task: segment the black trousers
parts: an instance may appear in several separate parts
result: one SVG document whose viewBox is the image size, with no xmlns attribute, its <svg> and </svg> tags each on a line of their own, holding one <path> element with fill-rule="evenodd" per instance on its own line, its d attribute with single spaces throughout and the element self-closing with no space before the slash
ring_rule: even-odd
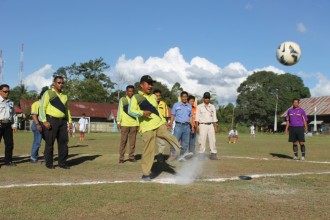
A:
<svg viewBox="0 0 330 220">
<path fill-rule="evenodd" d="M 51 127 L 49 130 L 45 128 L 43 129 L 45 140 L 45 148 L 44 155 L 46 166 L 52 166 L 53 164 L 53 158 L 54 144 L 55 140 L 57 140 L 58 146 L 58 166 L 65 165 L 68 155 L 68 141 L 67 120 L 65 119 L 60 119 L 48 116 L 47 117 L 47 121 L 50 123 Z"/>
<path fill-rule="evenodd" d="M 6 123 L 8 124 L 0 124 L 0 140 L 4 139 L 5 149 L 5 163 L 9 163 L 12 162 L 13 150 L 14 146 L 13 137 L 13 131 L 11 125 L 11 123 Z"/>
</svg>

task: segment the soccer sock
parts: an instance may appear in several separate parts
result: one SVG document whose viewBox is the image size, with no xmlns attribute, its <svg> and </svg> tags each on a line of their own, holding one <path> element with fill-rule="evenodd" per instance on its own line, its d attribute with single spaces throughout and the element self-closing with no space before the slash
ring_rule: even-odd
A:
<svg viewBox="0 0 330 220">
<path fill-rule="evenodd" d="M 304 144 L 300 146 L 301 148 L 302 156 L 305 157 L 305 145 Z"/>
<path fill-rule="evenodd" d="M 293 144 L 293 151 L 295 156 L 298 157 L 298 145 L 297 144 Z"/>
</svg>

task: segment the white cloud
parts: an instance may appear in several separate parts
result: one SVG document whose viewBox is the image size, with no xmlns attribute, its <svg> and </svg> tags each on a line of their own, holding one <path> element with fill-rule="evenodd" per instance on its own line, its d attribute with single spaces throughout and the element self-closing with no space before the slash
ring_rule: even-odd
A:
<svg viewBox="0 0 330 220">
<path fill-rule="evenodd" d="M 28 87 L 30 88 L 31 87 L 37 90 L 37 91 L 41 91 L 41 90 L 43 87 L 51 85 L 53 80 L 52 74 L 54 73 L 54 70 L 53 70 L 51 65 L 50 64 L 46 64 L 46 65 L 38 70 L 27 76 L 24 80 L 24 84 Z"/>
<path fill-rule="evenodd" d="M 192 58 L 190 62 L 185 60 L 181 53 L 179 48 L 175 47 L 168 50 L 163 57 L 150 57 L 145 60 L 139 56 L 132 59 L 127 59 L 123 54 L 118 60 L 113 70 L 110 74 L 112 79 L 118 80 L 119 79 L 123 80 L 127 83 L 131 83 L 138 82 L 142 75 L 151 75 L 154 79 L 167 85 L 170 90 L 174 83 L 179 82 L 184 90 L 195 95 L 202 96 L 204 92 L 214 89 L 218 97 L 219 104 L 226 104 L 230 102 L 235 103 L 238 94 L 236 91 L 240 84 L 250 75 L 258 71 L 271 71 L 280 74 L 284 74 L 286 72 L 273 66 L 264 67 L 251 70 L 247 70 L 244 65 L 238 62 L 233 62 L 222 68 L 206 59 L 198 56 Z"/>
<path fill-rule="evenodd" d="M 305 25 L 301 22 L 297 24 L 297 30 L 302 33 L 308 32 L 307 31 L 307 29 Z"/>
<path fill-rule="evenodd" d="M 280 74 L 284 74 L 284 71 L 273 66 L 258 68 L 251 70 L 247 70 L 240 62 L 233 62 L 222 68 L 206 59 L 198 56 L 192 58 L 190 62 L 185 60 L 180 52 L 179 48 L 171 48 L 165 53 L 163 57 L 150 57 L 144 61 L 144 57 L 138 56 L 132 59 L 127 59 L 124 54 L 118 58 L 113 70 L 109 73 L 113 81 L 118 83 L 123 88 L 128 84 L 132 84 L 139 81 L 142 75 L 150 75 L 156 80 L 166 84 L 170 90 L 174 83 L 179 82 L 185 91 L 195 95 L 200 96 L 206 91 L 215 90 L 217 95 L 219 104 L 226 104 L 229 102 L 235 103 L 238 94 L 236 90 L 243 81 L 250 75 L 258 71 L 271 71 Z M 26 86 L 40 91 L 42 87 L 51 85 L 53 79 L 52 75 L 54 71 L 49 63 L 48 64 L 38 70 L 27 76 L 24 81 Z M 320 73 L 316 74 L 310 74 L 301 72 L 296 74 L 303 78 L 317 77 L 318 82 L 314 88 L 310 89 L 312 96 L 323 96 L 330 95 L 330 80 Z"/>
<path fill-rule="evenodd" d="M 163 57 L 150 57 L 144 61 L 144 57 L 138 56 L 132 59 L 127 59 L 124 54 L 118 58 L 113 70 L 109 73 L 113 81 L 118 83 L 122 87 L 139 81 L 142 75 L 150 75 L 156 80 L 166 84 L 170 90 L 174 83 L 179 82 L 185 91 L 201 97 L 204 92 L 212 90 L 216 91 L 219 104 L 226 104 L 229 102 L 235 103 L 238 94 L 236 90 L 243 81 L 250 75 L 258 71 L 271 71 L 280 74 L 284 74 L 284 71 L 273 66 L 258 68 L 251 70 L 247 70 L 240 62 L 233 62 L 222 68 L 206 59 L 198 56 L 192 58 L 190 62 L 185 60 L 178 47 L 167 50 Z M 49 63 L 45 66 L 27 76 L 24 81 L 26 86 L 40 91 L 42 87 L 51 85 L 53 79 L 52 75 L 54 71 Z M 329 95 L 330 87 L 330 82 L 323 74 L 318 74 L 318 83 L 315 88 L 311 89 L 312 96 Z"/>
<path fill-rule="evenodd" d="M 318 81 L 318 82 L 314 88 L 310 89 L 311 95 L 312 97 L 325 96 L 329 96 L 330 94 L 330 79 L 327 78 L 327 77 L 320 73 L 319 73 L 315 75 L 317 76 L 316 77 Z"/>
<path fill-rule="evenodd" d="M 251 70 L 247 70 L 244 65 L 238 62 L 233 62 L 222 68 L 206 59 L 198 56 L 192 58 L 190 62 L 185 60 L 181 53 L 179 48 L 175 47 L 168 50 L 163 57 L 150 57 L 145 60 L 141 57 L 136 57 L 132 59 L 127 59 L 123 54 L 118 60 L 114 67 L 113 71 L 110 73 L 111 79 L 115 80 L 122 79 L 127 83 L 131 83 L 138 82 L 142 75 L 151 75 L 154 79 L 167 85 L 170 90 L 175 82 L 179 82 L 184 90 L 195 95 L 202 96 L 204 92 L 214 89 L 218 97 L 219 104 L 226 104 L 230 102 L 235 103 L 238 94 L 236 91 L 240 84 L 250 75 L 257 71 L 271 71 L 280 74 L 284 74 L 284 71 L 272 66 Z"/>
<path fill-rule="evenodd" d="M 279 74 L 283 74 L 286 72 L 273 66 L 267 66 L 269 67 L 265 67 L 260 69 L 257 68 L 252 71 L 253 74 L 253 72 L 264 71 L 273 72 Z"/>
<path fill-rule="evenodd" d="M 283 74 L 285 72 L 273 66 L 248 71 L 240 62 L 233 62 L 222 68 L 206 59 L 198 56 L 194 57 L 190 62 L 185 60 L 178 47 L 167 50 L 163 57 L 150 57 L 145 60 L 141 57 L 136 57 L 132 59 L 127 59 L 123 54 L 118 60 L 113 70 L 110 74 L 117 79 L 125 79 L 127 83 L 133 83 L 139 81 L 142 75 L 151 75 L 154 79 L 167 85 L 170 90 L 174 83 L 179 82 L 183 88 L 183 89 L 192 94 L 200 96 L 205 92 L 214 89 L 216 92 L 218 98 L 219 104 L 225 104 L 229 102 L 235 103 L 238 94 L 237 94 L 236 90 L 243 81 L 254 72 L 262 70 L 268 71 L 272 71 L 279 74 Z"/>
<path fill-rule="evenodd" d="M 133 59 L 128 59 L 123 55 L 119 57 L 113 71 L 109 73 L 112 80 L 123 85 L 132 84 L 140 80 L 141 76 L 147 74 L 151 75 L 154 79 L 166 84 L 170 90 L 174 83 L 179 82 L 183 88 L 185 90 L 192 94 L 200 96 L 206 91 L 215 90 L 218 98 L 219 104 L 226 104 L 229 102 L 235 103 L 238 94 L 236 90 L 243 81 L 250 75 L 258 71 L 271 71 L 280 74 L 284 74 L 284 71 L 273 66 L 258 68 L 251 70 L 247 70 L 240 62 L 233 62 L 222 68 L 206 59 L 198 56 L 192 58 L 190 62 L 185 60 L 180 52 L 179 48 L 171 48 L 165 53 L 163 57 L 150 57 L 145 60 L 140 56 Z M 24 80 L 26 86 L 40 91 L 42 87 L 51 85 L 53 79 L 52 75 L 54 71 L 49 63 L 45 66 L 27 76 Z M 330 95 L 330 80 L 324 75 L 320 73 L 316 74 L 312 74 L 300 72 L 297 75 L 308 80 L 315 75 L 318 82 L 314 88 L 310 89 L 312 97 Z"/>
</svg>

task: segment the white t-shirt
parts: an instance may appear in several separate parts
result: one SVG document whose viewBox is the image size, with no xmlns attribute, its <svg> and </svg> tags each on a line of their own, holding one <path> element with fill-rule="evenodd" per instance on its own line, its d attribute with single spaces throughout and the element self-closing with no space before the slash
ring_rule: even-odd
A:
<svg viewBox="0 0 330 220">
<path fill-rule="evenodd" d="M 252 135 L 253 134 L 255 133 L 255 127 L 253 125 L 250 127 L 250 131 Z"/>
<path fill-rule="evenodd" d="M 82 132 L 86 132 L 88 121 L 88 119 L 86 118 L 80 118 L 78 122 L 79 124 L 79 131 Z"/>
<path fill-rule="evenodd" d="M 238 131 L 236 130 L 232 130 L 234 129 L 230 130 L 229 135 L 230 136 L 238 136 Z"/>
</svg>

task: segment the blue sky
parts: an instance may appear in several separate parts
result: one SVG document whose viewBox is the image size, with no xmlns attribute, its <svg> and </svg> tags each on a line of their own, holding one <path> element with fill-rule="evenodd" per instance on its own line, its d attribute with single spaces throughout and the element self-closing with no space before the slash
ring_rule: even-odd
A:
<svg viewBox="0 0 330 220">
<path fill-rule="evenodd" d="M 52 72 L 61 67 L 101 57 L 112 67 L 108 73 L 112 80 L 118 82 L 118 88 L 122 88 L 125 84 L 137 82 L 143 74 L 149 74 L 170 87 L 176 82 L 180 82 L 184 89 L 196 95 L 201 95 L 205 91 L 212 89 L 217 93 L 220 103 L 233 102 L 236 98 L 236 87 L 256 70 L 271 70 L 280 74 L 286 72 L 299 75 L 310 89 L 313 96 L 330 95 L 330 72 L 329 68 L 330 34 L 330 1 L 324 0 L 279 0 L 275 1 L 269 0 L 165 0 L 123 0 L 117 1 L 107 0 L 59 0 L 55 1 L 35 0 L 26 1 L 10 0 L 0 0 L 0 48 L 3 52 L 4 64 L 4 82 L 13 87 L 19 84 L 20 43 L 24 43 L 24 83 L 31 89 L 40 89 L 51 82 Z M 302 56 L 299 63 L 290 67 L 280 65 L 275 56 L 277 46 L 284 41 L 294 41 L 301 46 Z"/>
</svg>

